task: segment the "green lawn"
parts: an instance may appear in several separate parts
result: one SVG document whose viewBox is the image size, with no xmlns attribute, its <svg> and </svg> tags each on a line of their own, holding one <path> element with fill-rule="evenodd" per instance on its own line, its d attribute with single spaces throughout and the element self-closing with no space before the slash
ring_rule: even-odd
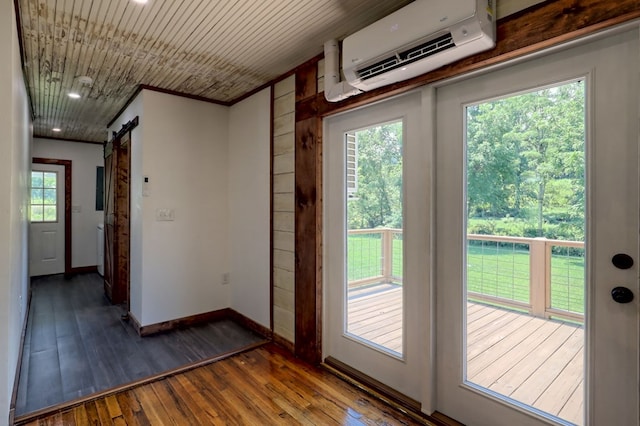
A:
<svg viewBox="0 0 640 426">
<path fill-rule="evenodd" d="M 501 246 L 490 242 L 486 242 L 482 245 L 469 245 L 467 256 L 467 290 L 484 294 L 529 303 L 529 252 L 514 245 Z M 579 313 L 584 313 L 584 258 L 576 256 L 552 255 L 552 280 L 551 299 L 553 308 Z M 379 234 L 370 235 L 351 235 L 348 239 L 348 277 L 350 281 L 381 275 L 381 238 Z M 401 239 L 394 241 L 393 252 L 393 275 L 402 278 L 402 248 Z"/>
</svg>

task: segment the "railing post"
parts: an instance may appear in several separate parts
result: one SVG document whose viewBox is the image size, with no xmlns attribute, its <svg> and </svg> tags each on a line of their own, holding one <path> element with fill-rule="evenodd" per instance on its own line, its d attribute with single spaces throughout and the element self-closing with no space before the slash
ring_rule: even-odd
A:
<svg viewBox="0 0 640 426">
<path fill-rule="evenodd" d="M 546 309 L 547 297 L 546 292 L 548 271 L 546 257 L 547 238 L 536 238 L 531 240 L 529 248 L 530 256 L 530 300 L 532 315 L 539 317 L 546 317 Z"/>
<path fill-rule="evenodd" d="M 393 239 L 393 235 L 389 229 L 385 228 L 381 234 L 382 238 L 382 273 L 385 282 L 392 282 L 392 257 Z"/>
</svg>

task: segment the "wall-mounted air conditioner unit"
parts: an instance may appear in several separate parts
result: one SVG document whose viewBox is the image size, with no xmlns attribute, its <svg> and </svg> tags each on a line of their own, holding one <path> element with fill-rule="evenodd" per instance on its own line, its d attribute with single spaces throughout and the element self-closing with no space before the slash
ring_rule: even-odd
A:
<svg viewBox="0 0 640 426">
<path fill-rule="evenodd" d="M 414 77 L 462 58 L 495 47 L 495 20 L 493 10 L 493 0 L 417 0 L 403 8 L 344 39 L 342 47 L 342 64 L 346 82 L 355 88 L 365 91 Z"/>
</svg>

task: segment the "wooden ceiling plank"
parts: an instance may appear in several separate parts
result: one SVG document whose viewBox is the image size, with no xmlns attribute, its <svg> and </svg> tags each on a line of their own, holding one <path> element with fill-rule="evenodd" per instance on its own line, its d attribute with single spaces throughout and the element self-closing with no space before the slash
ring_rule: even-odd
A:
<svg viewBox="0 0 640 426">
<path fill-rule="evenodd" d="M 176 13 L 181 9 L 186 9 L 182 3 L 179 5 L 174 5 L 173 10 L 166 9 L 159 23 L 155 28 L 151 28 L 151 32 L 148 35 L 148 39 L 152 41 L 151 46 L 147 49 L 152 59 L 145 61 L 137 72 L 137 75 L 141 78 L 139 83 L 148 85 L 148 81 L 153 80 L 155 75 L 161 71 L 164 62 L 168 59 L 164 53 L 171 41 L 176 35 L 175 30 L 177 23 Z M 172 34 L 172 38 L 168 41 L 159 36 L 163 33 Z"/>
<path fill-rule="evenodd" d="M 209 55 L 208 59 L 201 63 L 195 65 L 194 73 L 206 76 L 216 80 L 208 82 L 203 88 L 198 90 L 198 95 L 210 98 L 232 99 L 234 97 L 224 92 L 225 88 L 224 82 L 229 80 L 225 75 L 233 76 L 237 74 L 247 76 L 253 75 L 250 70 L 239 67 L 236 63 L 233 52 L 241 52 L 246 44 L 246 34 L 257 34 L 261 31 L 252 24 L 261 21 L 265 24 L 271 24 L 270 17 L 279 14 L 280 9 L 273 9 L 274 4 L 264 2 L 261 8 L 251 8 L 251 13 L 244 13 L 237 12 L 219 28 L 219 32 L 223 34 L 222 38 L 208 38 L 205 42 L 207 43 L 203 51 L 216 51 L 216 55 Z M 184 81 L 185 73 L 166 82 L 170 85 L 180 86 L 178 82 Z M 255 82 L 251 85 L 255 87 L 256 82 L 268 80 L 264 74 L 260 76 L 254 76 Z M 233 32 L 229 28 L 243 28 L 244 32 L 233 37 Z M 270 15 L 264 16 L 265 6 L 269 7 Z M 238 86 L 237 90 L 245 90 L 246 86 L 242 89 Z M 218 88 L 212 91 L 214 85 Z M 238 21 L 244 17 L 245 21 Z M 244 10 L 243 6 L 238 10 Z M 223 92 L 224 96 L 220 96 Z"/>
<path fill-rule="evenodd" d="M 208 32 L 210 38 L 214 38 L 222 31 L 223 25 L 229 14 L 232 14 L 233 8 L 237 3 L 227 2 L 221 10 L 213 23 L 209 25 L 210 30 Z M 165 87 L 174 90 L 179 90 L 180 85 L 175 82 L 181 80 L 181 75 L 175 76 L 169 74 L 160 77 L 154 81 L 152 85 L 159 87 Z M 210 51 L 205 49 L 203 52 L 192 56 L 192 62 L 197 62 L 199 57 L 206 57 L 207 54 L 211 55 Z M 182 73 L 187 73 L 198 72 L 192 65 L 189 70 L 186 70 Z M 200 39 L 204 39 L 198 34 L 193 34 L 192 38 Z"/>
<path fill-rule="evenodd" d="M 69 113 L 72 106 L 69 102 L 71 100 L 67 95 L 72 89 L 75 72 L 74 64 L 71 57 L 70 46 L 73 42 L 73 31 L 71 30 L 75 13 L 75 0 L 64 0 L 63 6 L 60 12 L 57 27 L 54 32 L 60 37 L 60 41 L 54 44 L 54 49 L 60 62 L 61 72 L 60 84 L 58 86 L 57 98 L 53 104 L 52 120 L 56 122 L 65 122 L 65 128 L 71 128 L 72 132 L 78 119 Z M 71 10 L 68 12 L 68 2 L 71 3 Z M 67 117 L 71 117 L 71 119 L 64 120 Z"/>
</svg>

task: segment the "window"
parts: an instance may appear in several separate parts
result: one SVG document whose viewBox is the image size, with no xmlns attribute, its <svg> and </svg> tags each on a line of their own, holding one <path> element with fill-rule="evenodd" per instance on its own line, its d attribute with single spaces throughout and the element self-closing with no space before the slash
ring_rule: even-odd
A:
<svg viewBox="0 0 640 426">
<path fill-rule="evenodd" d="M 31 201 L 30 218 L 31 222 L 57 222 L 58 218 L 57 213 L 57 186 L 58 176 L 57 172 L 37 171 L 32 171 L 31 180 Z"/>
</svg>

